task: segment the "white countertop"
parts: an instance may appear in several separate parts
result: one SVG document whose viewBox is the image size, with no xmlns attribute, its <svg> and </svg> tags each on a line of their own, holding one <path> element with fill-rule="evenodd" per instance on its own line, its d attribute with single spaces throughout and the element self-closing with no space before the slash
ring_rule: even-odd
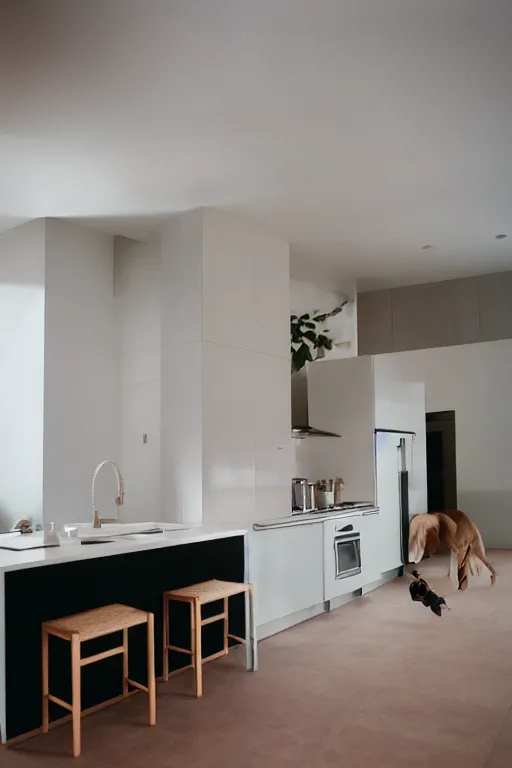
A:
<svg viewBox="0 0 512 768">
<path fill-rule="evenodd" d="M 61 544 L 61 546 L 20 551 L 0 550 L 0 572 L 10 571 L 69 562 L 86 560 L 116 555 L 125 554 L 235 536 L 247 535 L 247 528 L 237 527 L 232 524 L 219 524 L 194 527 L 178 530 L 166 530 L 161 534 L 155 534 L 133 538 L 122 537 L 110 543 L 82 545 L 79 539 L 73 539 Z M 18 533 L 2 534 L 1 538 L 6 544 L 8 538 L 22 536 Z M 105 539 L 110 537 L 105 533 Z M 31 534 L 24 534 L 25 538 Z M 161 526 L 165 528 L 164 522 Z"/>
</svg>

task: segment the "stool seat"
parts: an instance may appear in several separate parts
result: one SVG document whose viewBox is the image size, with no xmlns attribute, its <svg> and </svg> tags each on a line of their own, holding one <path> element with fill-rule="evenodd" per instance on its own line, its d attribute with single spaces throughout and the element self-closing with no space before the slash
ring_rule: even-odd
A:
<svg viewBox="0 0 512 768">
<path fill-rule="evenodd" d="M 48 621 L 42 624 L 42 658 L 43 734 L 49 731 L 49 703 L 52 702 L 71 713 L 73 725 L 73 753 L 76 758 L 81 754 L 81 717 L 88 712 L 98 710 L 97 706 L 83 713 L 81 707 L 81 674 L 82 668 L 111 657 L 121 655 L 123 660 L 122 694 L 102 704 L 102 706 L 127 698 L 130 694 L 130 688 L 147 692 L 149 701 L 149 725 L 156 725 L 156 688 L 154 658 L 154 614 L 119 604 L 112 604 L 100 608 Z M 72 702 L 67 702 L 50 693 L 49 678 L 49 640 L 52 635 L 70 642 L 71 648 L 71 676 Z M 128 630 L 134 626 L 147 624 L 147 686 L 128 678 Z M 122 644 L 109 650 L 83 657 L 81 653 L 81 646 L 84 642 L 119 632 L 123 633 Z"/>
<path fill-rule="evenodd" d="M 191 600 L 199 600 L 200 606 L 249 591 L 252 585 L 245 583 L 228 582 L 214 579 L 165 593 L 173 600 L 182 600 L 187 602 Z"/>
<path fill-rule="evenodd" d="M 251 643 L 252 670 L 255 670 L 255 643 L 253 596 L 253 589 L 250 583 L 229 582 L 214 579 L 193 585 L 170 591 L 164 593 L 164 652 L 163 675 L 164 681 L 168 680 L 170 675 L 169 656 L 170 651 L 181 653 L 190 656 L 190 663 L 175 672 L 180 672 L 192 668 L 195 674 L 196 697 L 201 697 L 203 693 L 202 668 L 204 664 L 227 655 L 229 651 L 229 639 L 241 644 Z M 191 649 L 170 644 L 170 634 L 169 610 L 172 601 L 190 604 Z M 249 625 L 246 629 L 246 637 L 242 638 L 229 632 L 229 598 L 245 593 L 248 604 Z M 202 627 L 218 621 L 224 624 L 224 641 L 222 649 L 205 657 L 202 654 Z M 206 604 L 223 601 L 223 611 L 207 618 L 202 617 L 201 607 Z"/>
<path fill-rule="evenodd" d="M 138 625 L 147 624 L 147 613 L 132 607 L 119 604 L 110 605 L 50 621 L 45 622 L 46 631 L 51 634 L 66 636 L 63 639 L 71 639 L 72 634 L 79 634 L 81 642 L 93 639 Z"/>
</svg>

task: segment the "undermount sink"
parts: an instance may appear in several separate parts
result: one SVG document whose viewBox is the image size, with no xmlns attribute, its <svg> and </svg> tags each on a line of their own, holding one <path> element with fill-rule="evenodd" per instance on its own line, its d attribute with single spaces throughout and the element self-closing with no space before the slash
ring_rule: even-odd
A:
<svg viewBox="0 0 512 768">
<path fill-rule="evenodd" d="M 112 536 L 134 536 L 148 534 L 156 529 L 160 531 L 172 531 L 187 530 L 189 526 L 183 524 L 151 522 L 143 523 L 103 523 L 101 528 L 94 528 L 91 523 L 73 523 L 65 525 L 65 529 L 70 530 L 77 529 L 78 538 L 104 538 Z"/>
</svg>

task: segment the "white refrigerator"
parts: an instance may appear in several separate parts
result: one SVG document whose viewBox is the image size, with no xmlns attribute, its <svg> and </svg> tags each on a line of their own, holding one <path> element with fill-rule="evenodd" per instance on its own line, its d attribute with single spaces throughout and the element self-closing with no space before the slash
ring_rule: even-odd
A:
<svg viewBox="0 0 512 768">
<path fill-rule="evenodd" d="M 408 564 L 409 519 L 414 513 L 414 504 L 415 490 L 413 485 L 416 433 L 389 429 L 376 429 L 374 442 L 375 448 L 375 499 L 380 511 L 379 529 L 382 540 L 380 565 L 383 572 L 396 568 L 398 564 Z"/>
</svg>

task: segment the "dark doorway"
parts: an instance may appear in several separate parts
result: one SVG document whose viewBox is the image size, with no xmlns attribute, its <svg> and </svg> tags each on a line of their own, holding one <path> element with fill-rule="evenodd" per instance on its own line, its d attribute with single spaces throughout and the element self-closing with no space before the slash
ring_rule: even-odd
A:
<svg viewBox="0 0 512 768">
<path fill-rule="evenodd" d="M 455 411 L 430 412 L 426 414 L 426 437 L 428 512 L 434 512 L 446 509 L 457 509 L 456 445 L 455 416 Z"/>
</svg>

